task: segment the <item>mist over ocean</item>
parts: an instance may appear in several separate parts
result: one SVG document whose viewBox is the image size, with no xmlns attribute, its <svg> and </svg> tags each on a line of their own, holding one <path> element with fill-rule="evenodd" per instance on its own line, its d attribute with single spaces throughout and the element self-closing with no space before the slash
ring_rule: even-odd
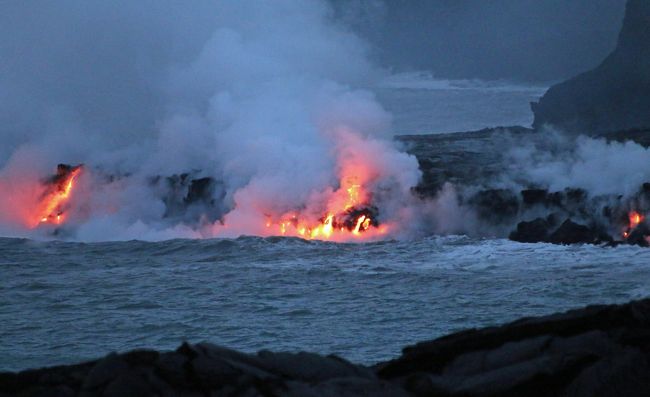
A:
<svg viewBox="0 0 650 397">
<path fill-rule="evenodd" d="M 140 348 L 173 349 L 183 342 L 208 342 L 249 353 L 265 349 L 335 354 L 357 363 L 370 364 L 396 357 L 404 346 L 453 332 L 599 303 L 618 303 L 650 295 L 650 235 L 643 193 L 650 197 L 649 149 L 637 143 L 564 135 L 550 127 L 532 132 L 532 105 L 555 83 L 588 69 L 615 47 L 625 0 L 471 2 L 415 1 L 410 9 L 398 1 L 347 0 L 198 2 L 192 7 L 172 2 L 81 3 L 69 0 L 34 7 L 8 2 L 0 19 L 0 371 L 76 363 L 112 352 Z M 562 245 L 514 242 L 505 238 L 532 219 L 556 231 L 573 218 L 614 236 L 608 243 Z M 429 151 L 421 156 L 400 135 L 442 134 L 448 144 L 441 156 L 435 139 L 420 144 Z M 505 171 L 480 181 L 482 171 L 491 172 L 493 151 L 504 157 Z M 517 125 L 494 139 L 462 132 Z M 519 207 L 525 188 L 541 202 Z M 505 193 L 515 195 L 515 215 L 507 219 L 508 204 Z M 452 183 L 441 180 L 449 175 L 473 177 Z M 473 156 L 484 162 L 480 167 L 470 167 Z M 479 200 L 487 190 L 489 205 Z"/>
<path fill-rule="evenodd" d="M 547 244 L 523 244 L 501 239 L 474 239 L 457 235 L 399 242 L 395 241 L 344 245 L 287 238 L 266 238 L 244 237 L 231 240 L 175 240 L 155 243 L 137 242 L 95 243 L 89 244 L 1 239 L 3 279 L 0 291 L 2 335 L 0 370 L 13 370 L 55 364 L 68 364 L 96 357 L 99 352 L 118 351 L 154 346 L 158 349 L 174 349 L 184 340 L 195 342 L 206 341 L 249 352 L 265 349 L 334 353 L 351 360 L 368 364 L 397 356 L 403 346 L 470 327 L 494 325 L 524 316 L 541 315 L 588 304 L 621 302 L 649 295 L 650 253 L 647 249 L 627 246 L 606 249 L 595 246 L 559 246 Z"/>
<path fill-rule="evenodd" d="M 207 341 L 250 352 L 265 349 L 335 353 L 356 362 L 371 363 L 397 356 L 402 346 L 466 328 L 492 325 L 529 315 L 541 315 L 591 303 L 624 301 L 650 294 L 650 251 L 637 247 L 560 246 L 545 244 L 522 244 L 502 239 L 452 236 L 363 243 L 340 244 L 279 237 L 137 242 L 84 243 L 14 239 L 0 239 L 2 279 L 0 283 L 0 369 L 13 370 L 44 365 L 65 364 L 95 357 L 99 352 L 120 351 L 141 347 L 173 349 L 182 341 Z M 397 127 L 416 132 L 450 131 L 529 120 L 528 103 L 541 89 L 481 82 L 449 82 L 397 75 L 402 86 L 380 89 L 380 98 L 393 113 Z M 448 115 L 444 122 L 430 115 Z M 418 106 L 427 103 L 428 112 Z"/>
</svg>

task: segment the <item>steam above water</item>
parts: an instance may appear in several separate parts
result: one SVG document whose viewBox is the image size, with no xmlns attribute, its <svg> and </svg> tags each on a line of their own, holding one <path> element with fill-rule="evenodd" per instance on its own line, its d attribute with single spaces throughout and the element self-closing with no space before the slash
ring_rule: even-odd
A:
<svg viewBox="0 0 650 397">
<path fill-rule="evenodd" d="M 363 89 L 382 73 L 368 61 L 366 44 L 332 18 L 332 12 L 325 1 L 221 1 L 205 10 L 209 17 L 175 9 L 173 5 L 98 7 L 67 3 L 75 11 L 68 16 L 55 9 L 43 28 L 52 38 L 51 53 L 41 53 L 38 31 L 25 33 L 24 42 L 36 41 L 35 53 L 25 52 L 23 62 L 42 65 L 33 82 L 20 71 L 21 59 L 10 61 L 9 73 L 1 82 L 9 91 L 0 101 L 7 139 L 0 161 L 1 223 L 2 234 L 36 235 L 23 220 L 43 195 L 42 181 L 60 162 L 85 165 L 84 176 L 77 181 L 68 223 L 74 226 L 73 238 L 94 240 L 139 238 L 149 239 L 249 234 L 264 234 L 265 216 L 299 210 L 312 220 L 324 215 L 328 195 L 340 188 L 347 164 L 363 163 L 367 193 L 379 207 L 381 221 L 387 223 L 400 214 L 420 176 L 415 158 L 400 152 L 389 143 L 390 115 L 379 105 L 371 92 Z M 214 194 L 224 212 L 216 223 L 203 219 L 198 226 L 165 218 L 165 205 L 151 183 L 152 178 L 190 172 L 195 177 L 210 177 L 222 184 Z M 179 11 L 176 17 L 156 14 L 135 18 L 143 11 Z M 45 19 L 47 10 L 8 10 Z M 121 24 L 142 23 L 121 32 Z M 65 54 L 75 48 L 79 53 Z"/>
<path fill-rule="evenodd" d="M 518 141 L 509 151 L 506 157 L 511 166 L 507 175 L 510 181 L 524 181 L 556 191 L 568 188 L 581 188 L 594 195 L 615 195 L 620 194 L 625 196 L 635 193 L 643 183 L 650 181 L 650 171 L 647 166 L 650 162 L 650 150 L 633 142 L 609 142 L 604 139 L 596 139 L 583 136 L 571 137 L 552 130 L 545 130 L 545 140 L 536 140 Z"/>
<path fill-rule="evenodd" d="M 44 237 L 56 232 L 58 237 L 85 240 L 158 239 L 189 237 L 237 236 L 243 234 L 309 237 L 346 241 L 371 217 L 364 239 L 405 238 L 430 234 L 465 233 L 484 236 L 504 236 L 509 230 L 480 223 L 473 207 L 462 200 L 467 190 L 496 186 L 518 189 L 534 186 L 555 190 L 578 186 L 594 194 L 633 194 L 647 178 L 648 150 L 633 144 L 618 144 L 584 138 L 574 141 L 544 132 L 542 142 L 512 139 L 503 149 L 507 172 L 495 180 L 485 180 L 485 186 L 444 186 L 433 200 L 423 201 L 411 193 L 421 176 L 416 159 L 394 145 L 391 135 L 391 118 L 368 88 L 387 81 L 384 71 L 370 61 L 368 45 L 339 21 L 326 1 L 252 1 L 196 3 L 193 8 L 158 2 L 151 4 L 129 2 L 93 5 L 71 2 L 35 7 L 6 6 L 0 25 L 3 71 L 0 75 L 0 131 L 0 231 L 1 235 Z M 57 163 L 84 164 L 66 208 L 64 229 L 32 223 L 34 219 L 57 219 L 57 213 L 41 213 L 42 199 L 49 196 L 46 178 L 54 173 Z M 182 180 L 185 174 L 192 180 L 215 180 L 208 200 L 192 204 L 185 212 L 175 210 L 174 205 L 183 205 L 189 185 L 166 187 L 167 179 Z M 539 87 L 520 88 L 525 95 L 537 95 Z M 26 29 L 18 21 L 31 20 L 38 29 Z M 485 86 L 492 92 L 500 92 L 499 86 Z M 406 90 L 432 89 L 400 86 Z M 346 219 L 351 210 L 356 218 Z"/>
</svg>

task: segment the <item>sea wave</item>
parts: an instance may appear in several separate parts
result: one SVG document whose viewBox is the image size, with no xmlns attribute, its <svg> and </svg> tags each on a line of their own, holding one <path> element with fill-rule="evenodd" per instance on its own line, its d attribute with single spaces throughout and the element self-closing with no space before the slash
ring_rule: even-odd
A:
<svg viewBox="0 0 650 397">
<path fill-rule="evenodd" d="M 465 328 L 491 325 L 530 315 L 542 315 L 591 303 L 621 302 L 647 295 L 650 282 L 650 250 L 632 246 L 606 247 L 582 245 L 523 244 L 501 239 L 481 239 L 464 236 L 434 236 L 424 239 L 353 244 L 343 244 L 278 237 L 243 237 L 231 239 L 105 242 L 87 243 L 0 238 L 0 320 L 3 340 L 12 342 L 0 344 L 0 370 L 70 363 L 95 357 L 97 351 L 120 351 L 147 346 L 171 350 L 184 340 L 212 342 L 247 351 L 272 347 L 281 350 L 306 350 L 338 354 L 359 362 L 375 362 L 396 356 L 402 346 Z"/>
<path fill-rule="evenodd" d="M 392 74 L 381 81 L 379 85 L 381 88 L 402 89 L 431 90 L 475 90 L 505 92 L 528 92 L 542 95 L 547 89 L 549 85 L 542 85 L 534 83 L 520 83 L 503 80 L 491 80 L 491 81 L 475 79 L 443 79 L 437 78 L 429 72 L 420 72 L 408 72 Z"/>
</svg>

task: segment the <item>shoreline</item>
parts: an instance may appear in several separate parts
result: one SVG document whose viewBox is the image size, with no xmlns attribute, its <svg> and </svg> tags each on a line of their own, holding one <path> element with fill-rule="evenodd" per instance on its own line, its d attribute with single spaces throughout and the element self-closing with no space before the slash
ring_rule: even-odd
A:
<svg viewBox="0 0 650 397">
<path fill-rule="evenodd" d="M 400 357 L 370 366 L 357 365 L 337 356 L 302 352 L 296 353 L 261 351 L 256 354 L 247 354 L 207 343 L 183 344 L 174 351 L 136 350 L 120 354 L 112 353 L 100 359 L 72 365 L 0 373 L 0 396 L 147 395 L 387 395 L 493 396 L 512 395 L 611 395 L 642 396 L 650 392 L 650 298 L 617 305 L 594 305 L 546 316 L 523 318 L 500 326 L 466 330 L 406 347 Z"/>
</svg>

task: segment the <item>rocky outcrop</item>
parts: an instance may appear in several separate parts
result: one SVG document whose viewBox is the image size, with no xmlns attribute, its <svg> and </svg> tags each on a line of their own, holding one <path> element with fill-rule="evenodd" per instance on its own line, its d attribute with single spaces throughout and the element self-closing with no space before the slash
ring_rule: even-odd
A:
<svg viewBox="0 0 650 397">
<path fill-rule="evenodd" d="M 407 392 L 398 385 L 381 379 L 369 368 L 352 364 L 336 356 L 323 356 L 311 353 L 278 353 L 262 351 L 254 355 L 243 353 L 209 344 L 183 344 L 174 352 L 159 352 L 151 350 L 139 350 L 121 354 L 110 354 L 102 359 L 77 365 L 25 371 L 16 374 L 8 373 L 0 374 L 0 396 L 103 396 L 107 397 L 146 396 L 303 396 L 370 395 L 407 396 Z"/>
<path fill-rule="evenodd" d="M 599 238 L 598 233 L 590 227 L 576 223 L 569 219 L 567 219 L 550 235 L 548 241 L 555 244 L 585 244 L 603 242 Z"/>
<path fill-rule="evenodd" d="M 246 354 L 209 344 L 184 344 L 172 352 L 141 350 L 120 354 L 111 354 L 99 360 L 76 365 L 55 367 L 12 373 L 0 373 L 0 396 L 300 396 L 620 396 L 650 396 L 650 298 L 622 305 L 596 306 L 543 317 L 523 319 L 503 326 L 461 332 L 405 348 L 401 357 L 370 367 L 353 364 L 341 358 L 310 353 L 278 353 L 263 351 L 256 354 Z"/>
<path fill-rule="evenodd" d="M 518 223 L 516 229 L 509 235 L 509 239 L 520 242 L 531 243 L 544 242 L 567 245 L 572 244 L 588 244 L 613 243 L 614 239 L 610 236 L 600 231 L 595 227 L 591 227 L 574 222 L 570 219 L 567 219 L 557 228 L 552 215 L 546 218 L 537 218 L 531 221 L 523 221 Z M 643 245 L 634 240 L 624 242 L 632 244 Z M 640 239 L 645 243 L 645 235 Z"/>
<path fill-rule="evenodd" d="M 548 219 L 541 218 L 537 218 L 531 221 L 523 221 L 518 223 L 516 229 L 510 233 L 509 238 L 511 240 L 526 243 L 548 242 L 548 239 L 552 225 Z"/>
<path fill-rule="evenodd" d="M 475 131 L 425 135 L 405 135 L 397 136 L 395 140 L 404 145 L 409 154 L 416 156 L 422 174 L 422 180 L 415 190 L 422 196 L 434 196 L 446 182 L 456 185 L 479 185 L 496 177 L 505 171 L 504 153 L 514 142 L 525 141 L 529 142 L 534 139 L 542 140 L 546 138 L 540 134 L 535 134 L 533 130 L 518 126 L 489 128 Z"/>
<path fill-rule="evenodd" d="M 223 202 L 226 194 L 223 184 L 211 177 L 201 176 L 196 172 L 177 174 L 166 176 L 155 176 L 149 180 L 150 187 L 154 189 L 155 193 L 165 205 L 164 218 L 181 220 L 187 224 L 197 225 L 201 222 L 208 222 L 213 223 L 222 217 L 224 213 Z"/>
<path fill-rule="evenodd" d="M 533 127 L 537 129 L 545 125 L 552 125 L 571 132 L 595 135 L 617 131 L 650 129 L 650 44 L 650 3 L 646 0 L 628 0 L 623 24 L 615 50 L 596 68 L 559 84 L 552 86 L 538 102 L 531 105 L 535 116 Z"/>
<path fill-rule="evenodd" d="M 378 366 L 376 371 L 380 377 L 398 383 L 415 395 L 446 396 L 644 396 L 650 395 L 650 299 L 619 306 L 594 306 L 545 317 L 524 319 L 503 326 L 462 332 L 406 348 L 400 358 Z"/>
</svg>

